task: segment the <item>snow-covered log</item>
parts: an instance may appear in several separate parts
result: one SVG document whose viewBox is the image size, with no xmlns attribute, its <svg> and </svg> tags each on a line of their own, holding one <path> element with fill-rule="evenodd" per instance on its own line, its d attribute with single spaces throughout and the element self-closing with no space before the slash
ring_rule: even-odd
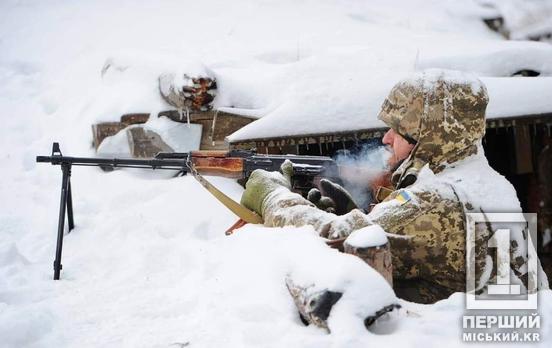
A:
<svg viewBox="0 0 552 348">
<path fill-rule="evenodd" d="M 181 110 L 207 111 L 212 109 L 212 103 L 216 94 L 217 87 L 215 78 L 205 77 L 191 77 L 186 74 L 180 77 L 172 73 L 168 74 L 164 74 L 159 77 L 159 90 L 162 97 L 167 103 Z"/>
<path fill-rule="evenodd" d="M 384 277 L 391 286 L 393 285 L 392 270 L 392 260 L 390 246 L 384 231 L 379 226 L 375 225 L 373 226 L 369 226 L 352 233 L 344 243 L 344 252 L 355 255 L 359 257 Z"/>
</svg>

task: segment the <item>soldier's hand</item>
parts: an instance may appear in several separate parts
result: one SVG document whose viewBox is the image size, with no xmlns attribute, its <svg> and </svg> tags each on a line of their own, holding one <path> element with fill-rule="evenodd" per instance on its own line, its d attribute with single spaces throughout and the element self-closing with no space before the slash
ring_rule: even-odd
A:
<svg viewBox="0 0 552 348">
<path fill-rule="evenodd" d="M 263 203 L 269 194 L 281 188 L 290 189 L 291 186 L 290 181 L 293 169 L 291 161 L 286 160 L 281 167 L 282 173 L 276 172 L 270 172 L 260 169 L 253 171 L 246 184 L 246 189 L 241 198 L 241 204 L 262 216 L 263 210 Z"/>
<path fill-rule="evenodd" d="M 371 224 L 368 219 L 366 215 L 361 211 L 357 209 L 353 209 L 345 215 L 337 216 L 330 224 L 328 229 L 321 234 L 321 236 L 330 239 L 336 239 L 348 237 L 353 231 L 360 229 L 367 226 Z"/>
<path fill-rule="evenodd" d="M 314 188 L 310 190 L 307 196 L 307 199 L 316 205 L 320 209 L 339 215 L 346 214 L 354 209 L 358 208 L 351 195 L 340 185 L 326 179 L 320 179 L 320 190 Z"/>
<path fill-rule="evenodd" d="M 311 203 L 315 204 L 317 208 L 325 211 L 331 213 L 335 213 L 335 203 L 331 198 L 322 196 L 320 190 L 316 188 L 312 188 L 307 194 L 307 198 Z"/>
</svg>

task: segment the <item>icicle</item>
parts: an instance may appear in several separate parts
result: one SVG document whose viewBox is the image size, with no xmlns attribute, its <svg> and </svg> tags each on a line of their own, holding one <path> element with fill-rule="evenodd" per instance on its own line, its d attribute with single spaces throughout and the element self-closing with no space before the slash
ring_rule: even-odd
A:
<svg viewBox="0 0 552 348">
<path fill-rule="evenodd" d="M 189 109 L 190 108 L 186 107 L 186 111 L 187 125 L 189 129 L 190 127 L 190 116 Z"/>
<path fill-rule="evenodd" d="M 214 136 L 217 119 L 218 114 L 219 110 L 217 109 L 214 114 L 212 124 L 210 137 L 212 142 L 213 147 L 215 144 Z"/>
<path fill-rule="evenodd" d="M 183 119 L 183 112 L 181 107 L 179 107 L 177 111 L 178 111 L 179 115 L 179 120 L 182 121 Z"/>
</svg>

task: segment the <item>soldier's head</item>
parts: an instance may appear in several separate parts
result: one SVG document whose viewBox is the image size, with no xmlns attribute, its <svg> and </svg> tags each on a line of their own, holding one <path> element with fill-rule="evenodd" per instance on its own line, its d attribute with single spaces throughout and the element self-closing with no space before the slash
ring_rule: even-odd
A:
<svg viewBox="0 0 552 348">
<path fill-rule="evenodd" d="M 477 147 L 485 132 L 485 112 L 488 101 L 487 89 L 478 78 L 470 74 L 450 70 L 430 69 L 402 80 L 395 85 L 384 102 L 378 118 L 387 124 L 392 129 L 384 138 L 384 143 L 393 146 L 394 159 L 401 160 L 408 147 L 404 142 L 414 145 L 409 151 L 405 161 L 396 171 L 399 177 L 414 167 L 418 170 L 427 163 L 434 172 L 440 172 L 446 165 L 457 161 L 477 152 Z M 391 144 L 398 141 L 397 146 Z"/>
</svg>

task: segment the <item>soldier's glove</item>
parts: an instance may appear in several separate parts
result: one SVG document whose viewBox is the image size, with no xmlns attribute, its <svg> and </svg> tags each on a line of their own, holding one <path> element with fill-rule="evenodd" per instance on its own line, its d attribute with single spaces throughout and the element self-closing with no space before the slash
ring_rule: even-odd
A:
<svg viewBox="0 0 552 348">
<path fill-rule="evenodd" d="M 358 208 L 351 195 L 340 185 L 326 179 L 321 179 L 319 184 L 320 190 L 314 188 L 310 190 L 307 196 L 307 199 L 316 205 L 319 209 L 339 215 L 343 215 L 357 208 Z"/>
<path fill-rule="evenodd" d="M 241 204 L 262 216 L 265 200 L 269 195 L 277 190 L 284 189 L 288 190 L 291 188 L 290 179 L 293 172 L 292 164 L 288 159 L 282 164 L 281 169 L 282 173 L 276 172 L 270 172 L 260 169 L 253 171 L 245 185 L 246 189 L 241 198 Z"/>
<path fill-rule="evenodd" d="M 336 213 L 335 202 L 330 197 L 322 196 L 320 190 L 316 188 L 312 188 L 307 194 L 307 198 L 311 203 L 315 204 L 318 209 L 325 211 L 329 213 Z"/>
<path fill-rule="evenodd" d="M 354 209 L 344 215 L 338 216 L 329 224 L 329 228 L 321 233 L 321 236 L 330 239 L 335 239 L 346 238 L 354 231 L 362 228 L 372 224 L 369 220 L 367 216 L 361 211 L 357 209 Z"/>
</svg>

